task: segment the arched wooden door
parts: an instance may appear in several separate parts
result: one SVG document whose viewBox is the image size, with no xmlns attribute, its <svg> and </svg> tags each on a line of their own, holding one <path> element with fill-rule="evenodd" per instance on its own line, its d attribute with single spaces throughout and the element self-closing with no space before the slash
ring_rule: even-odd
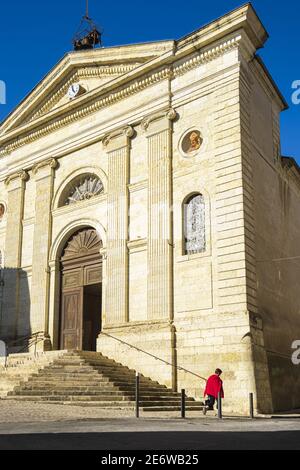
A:
<svg viewBox="0 0 300 470">
<path fill-rule="evenodd" d="M 61 302 L 60 341 L 61 349 L 92 350 L 96 350 L 96 340 L 101 328 L 102 272 L 102 259 L 99 252 L 102 246 L 101 240 L 95 229 L 87 228 L 79 231 L 70 238 L 63 251 L 61 259 Z"/>
</svg>

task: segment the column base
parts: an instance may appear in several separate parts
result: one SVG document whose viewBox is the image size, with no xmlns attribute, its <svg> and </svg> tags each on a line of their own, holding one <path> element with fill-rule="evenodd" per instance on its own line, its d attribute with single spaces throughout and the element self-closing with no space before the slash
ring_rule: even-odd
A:
<svg viewBox="0 0 300 470">
<path fill-rule="evenodd" d="M 52 351 L 52 344 L 50 336 L 45 336 L 45 337 L 42 344 L 43 344 L 43 352 L 47 352 Z"/>
</svg>

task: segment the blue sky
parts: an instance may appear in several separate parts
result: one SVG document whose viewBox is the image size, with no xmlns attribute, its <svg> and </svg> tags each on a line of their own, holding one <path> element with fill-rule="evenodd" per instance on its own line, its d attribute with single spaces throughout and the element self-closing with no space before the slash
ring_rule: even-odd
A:
<svg viewBox="0 0 300 470">
<path fill-rule="evenodd" d="M 7 105 L 0 105 L 0 121 L 4 118 L 18 103 L 72 47 L 71 40 L 78 26 L 85 9 L 85 0 L 55 0 L 40 2 L 33 0 L 12 0 L 8 2 L 1 2 L 0 33 L 0 80 L 7 82 Z M 109 2 L 101 0 L 90 0 L 90 15 L 104 30 L 104 46 L 124 44 L 164 39 L 177 39 L 246 2 L 239 0 L 215 1 L 188 0 L 184 1 L 152 0 L 145 2 L 134 0 L 127 2 L 116 0 Z M 300 80 L 299 59 L 300 53 L 299 28 L 300 6 L 299 0 L 287 0 L 283 2 L 268 0 L 253 0 L 253 4 L 270 35 L 265 48 L 259 52 L 289 104 L 291 108 L 282 114 L 281 124 L 282 134 L 282 151 L 284 155 L 294 156 L 300 164 L 300 146 L 298 140 L 300 121 L 300 105 L 294 105 L 291 101 L 293 80 Z"/>
</svg>

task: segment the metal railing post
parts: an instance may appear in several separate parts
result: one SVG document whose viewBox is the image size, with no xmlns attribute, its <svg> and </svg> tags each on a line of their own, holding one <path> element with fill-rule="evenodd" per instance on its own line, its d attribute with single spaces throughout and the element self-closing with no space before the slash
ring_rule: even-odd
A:
<svg viewBox="0 0 300 470">
<path fill-rule="evenodd" d="M 184 419 L 185 419 L 186 415 L 186 402 L 185 389 L 182 389 L 181 392 L 181 418 Z"/>
<path fill-rule="evenodd" d="M 221 392 L 219 392 L 218 395 L 218 418 L 221 419 L 222 419 L 223 415 L 222 417 L 222 401 Z"/>
<path fill-rule="evenodd" d="M 37 340 L 38 336 L 36 334 L 35 338 L 34 351 L 34 355 L 36 359 L 37 349 Z"/>
<path fill-rule="evenodd" d="M 249 402 L 250 414 L 250 418 L 253 419 L 254 419 L 254 397 L 253 393 L 250 393 L 249 396 Z"/>
<path fill-rule="evenodd" d="M 136 372 L 136 418 L 139 418 L 140 395 L 140 377 L 138 372 Z"/>
<path fill-rule="evenodd" d="M 4 368 L 7 369 L 8 367 L 8 348 L 5 342 L 5 355 Z"/>
</svg>

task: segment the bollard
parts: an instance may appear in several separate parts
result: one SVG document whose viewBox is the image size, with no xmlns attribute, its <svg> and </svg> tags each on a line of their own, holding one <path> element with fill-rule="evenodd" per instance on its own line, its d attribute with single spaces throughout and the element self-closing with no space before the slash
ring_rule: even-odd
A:
<svg viewBox="0 0 300 470">
<path fill-rule="evenodd" d="M 221 392 L 219 392 L 218 395 L 218 418 L 221 419 L 222 419 L 223 415 L 222 417 L 222 403 Z"/>
<path fill-rule="evenodd" d="M 253 393 L 250 393 L 249 396 L 250 413 L 250 418 L 253 419 L 254 419 L 254 398 Z"/>
<path fill-rule="evenodd" d="M 185 389 L 182 389 L 181 392 L 181 418 L 184 419 L 185 419 L 186 414 L 186 410 L 185 408 L 186 404 L 185 395 Z"/>
<path fill-rule="evenodd" d="M 140 396 L 139 398 L 140 392 L 140 377 L 138 372 L 136 372 L 136 418 L 139 418 L 139 406 Z"/>
</svg>

